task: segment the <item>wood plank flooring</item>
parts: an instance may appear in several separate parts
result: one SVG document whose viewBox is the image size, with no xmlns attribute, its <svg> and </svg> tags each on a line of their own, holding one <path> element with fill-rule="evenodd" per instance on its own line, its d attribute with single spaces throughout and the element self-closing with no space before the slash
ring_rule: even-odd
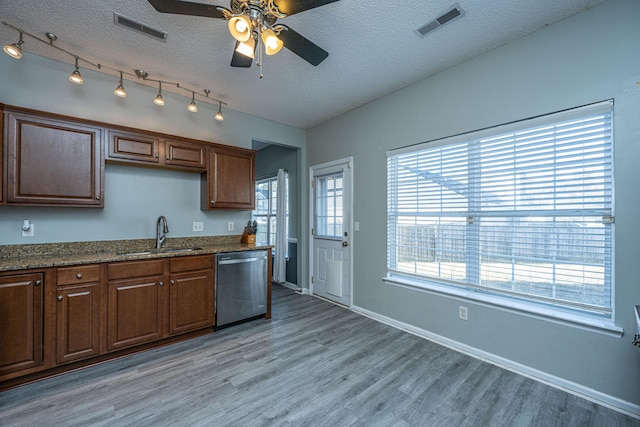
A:
<svg viewBox="0 0 640 427">
<path fill-rule="evenodd" d="M 120 359 L 0 393 L 0 426 L 7 426 L 411 426 L 640 426 L 640 422 L 611 410 L 377 322 L 316 298 L 301 295 L 274 284 L 273 319 L 252 321 L 188 341 Z"/>
</svg>

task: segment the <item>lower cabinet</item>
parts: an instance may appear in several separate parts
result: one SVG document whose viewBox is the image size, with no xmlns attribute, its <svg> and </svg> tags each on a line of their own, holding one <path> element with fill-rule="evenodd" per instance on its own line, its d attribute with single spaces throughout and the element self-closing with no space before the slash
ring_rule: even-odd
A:
<svg viewBox="0 0 640 427">
<path fill-rule="evenodd" d="M 89 265 L 74 267 L 58 268 L 56 272 L 56 303 L 55 307 L 56 315 L 56 363 L 61 364 L 86 358 L 100 354 L 102 350 L 102 337 L 101 330 L 103 322 L 101 321 L 102 289 L 100 282 L 100 265 Z"/>
<path fill-rule="evenodd" d="M 170 275 L 169 334 L 176 334 L 207 327 L 214 326 L 214 286 L 213 269 L 214 259 L 211 255 L 206 257 L 176 258 L 170 260 Z"/>
<path fill-rule="evenodd" d="M 107 268 L 108 272 L 107 331 L 107 350 L 112 351 L 160 339 L 163 335 L 162 325 L 163 311 L 164 261 L 160 260 L 126 262 L 109 264 Z"/>
<path fill-rule="evenodd" d="M 31 369 L 43 365 L 43 273 L 34 273 L 32 274 L 19 274 L 0 277 L 0 375 Z"/>
<path fill-rule="evenodd" d="M 90 283 L 82 285 L 58 286 L 56 300 L 56 362 L 60 364 L 78 360 L 97 355 L 101 353 L 100 337 L 101 325 L 100 318 L 101 300 L 100 283 Z"/>
</svg>

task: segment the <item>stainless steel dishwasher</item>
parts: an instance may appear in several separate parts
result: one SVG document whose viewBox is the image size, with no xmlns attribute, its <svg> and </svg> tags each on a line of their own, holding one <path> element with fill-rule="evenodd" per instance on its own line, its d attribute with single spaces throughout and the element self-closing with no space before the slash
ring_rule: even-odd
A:
<svg viewBox="0 0 640 427">
<path fill-rule="evenodd" d="M 268 266 L 266 250 L 255 250 L 253 251 L 246 251 L 222 253 L 216 255 L 216 294 L 215 298 L 216 314 L 216 328 L 254 318 L 266 314 L 267 302 L 267 282 Z"/>
</svg>

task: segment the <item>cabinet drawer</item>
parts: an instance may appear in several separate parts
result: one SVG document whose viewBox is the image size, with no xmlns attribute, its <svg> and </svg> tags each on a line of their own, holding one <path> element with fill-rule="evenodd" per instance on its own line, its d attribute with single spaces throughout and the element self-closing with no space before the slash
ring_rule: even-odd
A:
<svg viewBox="0 0 640 427">
<path fill-rule="evenodd" d="M 162 275 L 164 271 L 164 260 L 150 260 L 148 261 L 134 261 L 109 264 L 107 274 L 108 280 L 125 279 L 150 276 Z"/>
<path fill-rule="evenodd" d="M 181 272 L 198 270 L 209 269 L 213 268 L 214 264 L 214 257 L 210 255 L 204 256 L 196 256 L 190 257 L 170 258 L 170 272 L 173 273 Z"/>
<path fill-rule="evenodd" d="M 90 265 L 86 266 L 77 266 L 57 269 L 57 285 L 64 285 L 94 282 L 99 282 L 100 278 L 100 269 L 99 265 Z"/>
<path fill-rule="evenodd" d="M 108 159 L 120 159 L 144 163 L 159 164 L 159 138 L 147 135 L 113 131 L 109 131 L 108 155 Z"/>
</svg>

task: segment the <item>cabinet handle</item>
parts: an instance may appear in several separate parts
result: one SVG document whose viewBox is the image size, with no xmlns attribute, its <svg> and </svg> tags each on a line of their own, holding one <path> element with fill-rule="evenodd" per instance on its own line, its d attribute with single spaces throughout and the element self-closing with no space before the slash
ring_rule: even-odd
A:
<svg viewBox="0 0 640 427">
<path fill-rule="evenodd" d="M 58 295 L 57 298 L 58 301 L 62 301 L 63 300 L 63 296 L 62 295 Z"/>
<path fill-rule="evenodd" d="M 100 196 L 96 196 L 96 200 L 100 200 Z"/>
<path fill-rule="evenodd" d="M 172 279 L 170 282 L 170 285 L 174 285 L 175 283 L 174 279 L 173 281 Z"/>
<path fill-rule="evenodd" d="M 82 278 L 82 274 L 81 273 L 77 273 L 76 277 L 78 278 L 76 279 L 81 279 Z"/>
<path fill-rule="evenodd" d="M 164 282 L 163 284 L 163 281 L 159 281 L 159 286 L 163 286 Z"/>
<path fill-rule="evenodd" d="M 212 199 L 211 204 L 215 204 L 215 201 L 213 200 Z"/>
<path fill-rule="evenodd" d="M 37 286 L 41 285 L 42 281 L 41 283 L 41 280 L 36 280 L 35 282 L 35 286 Z"/>
<path fill-rule="evenodd" d="M 155 158 L 159 158 L 159 157 L 158 153 L 155 153 Z"/>
</svg>

